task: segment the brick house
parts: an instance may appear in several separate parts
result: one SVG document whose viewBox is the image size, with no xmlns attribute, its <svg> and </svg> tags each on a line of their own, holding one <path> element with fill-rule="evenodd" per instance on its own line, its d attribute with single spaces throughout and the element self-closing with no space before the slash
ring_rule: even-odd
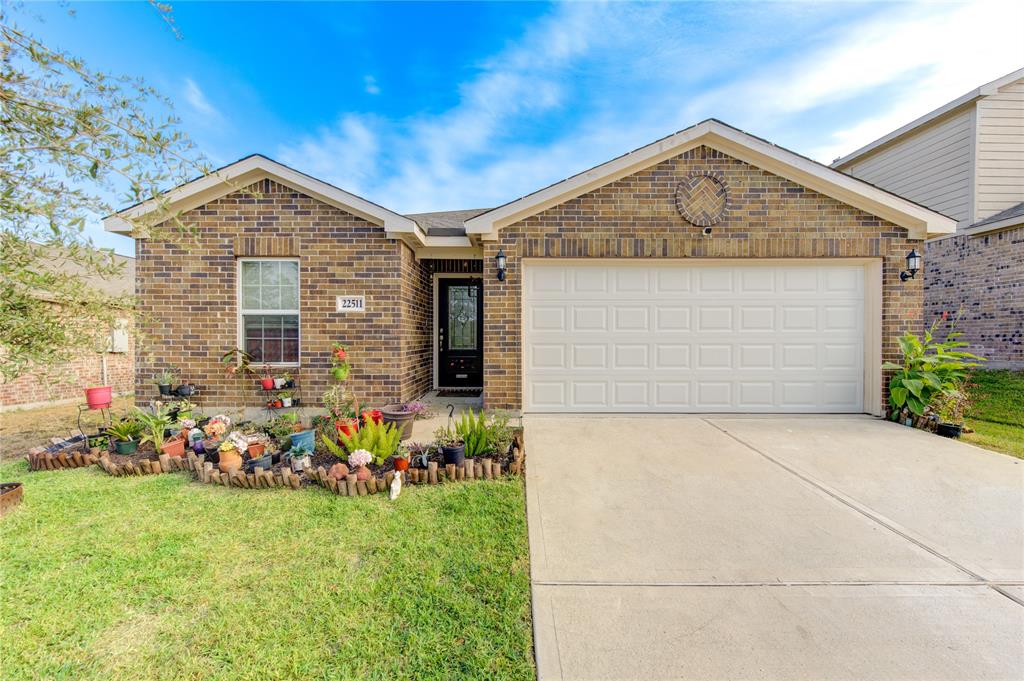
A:
<svg viewBox="0 0 1024 681">
<path fill-rule="evenodd" d="M 928 325 L 944 313 L 955 315 L 963 308 L 959 327 L 973 352 L 989 359 L 988 368 L 1024 369 L 1024 69 L 1020 69 L 971 91 L 899 129 L 834 162 L 831 166 L 946 214 L 957 221 L 957 232 L 926 241 L 924 250 L 925 320 Z"/>
<path fill-rule="evenodd" d="M 62 365 L 48 369 L 43 376 L 36 372 L 27 373 L 12 381 L 0 384 L 0 411 L 35 407 L 46 404 L 84 402 L 84 390 L 89 387 L 111 385 L 115 395 L 131 394 L 134 388 L 135 374 L 134 369 L 135 339 L 131 329 L 131 311 L 126 309 L 122 325 L 111 331 L 105 352 L 81 352 Z M 119 276 L 109 278 L 85 274 L 85 282 L 111 296 L 131 295 L 134 289 L 135 277 L 133 258 L 115 255 L 115 259 L 123 266 Z M 77 266 L 62 258 L 54 257 L 53 261 L 66 271 Z"/>
<path fill-rule="evenodd" d="M 495 209 L 402 215 L 263 157 L 254 155 L 171 191 L 165 198 L 196 230 L 198 245 L 187 250 L 174 243 L 137 239 L 137 296 L 155 352 L 155 365 L 140 354 L 137 384 L 142 391 L 152 371 L 176 365 L 203 390 L 203 405 L 261 404 L 254 380 L 240 388 L 217 364 L 223 351 L 238 345 L 296 376 L 303 404 L 313 405 L 326 387 L 330 343 L 345 342 L 353 363 L 352 387 L 365 403 L 413 399 L 434 388 L 481 388 L 486 407 L 537 412 L 881 412 L 884 394 L 881 361 L 897 358 L 896 335 L 921 326 L 922 279 L 900 280 L 908 252 L 956 227 L 947 217 L 714 120 L 708 120 Z M 144 217 L 155 206 L 141 203 L 105 220 L 108 230 L 127 232 L 126 217 Z"/>
</svg>

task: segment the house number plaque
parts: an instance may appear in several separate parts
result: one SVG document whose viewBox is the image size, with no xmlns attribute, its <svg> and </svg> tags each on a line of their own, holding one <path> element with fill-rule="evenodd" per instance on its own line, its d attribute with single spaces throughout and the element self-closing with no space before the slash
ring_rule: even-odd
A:
<svg viewBox="0 0 1024 681">
<path fill-rule="evenodd" d="M 340 313 L 360 313 L 365 312 L 365 296 L 337 296 L 336 301 L 336 310 Z"/>
</svg>

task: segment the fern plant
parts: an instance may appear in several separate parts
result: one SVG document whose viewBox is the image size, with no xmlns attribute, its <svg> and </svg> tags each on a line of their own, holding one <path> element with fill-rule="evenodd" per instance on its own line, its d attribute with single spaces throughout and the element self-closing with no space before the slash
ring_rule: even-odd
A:
<svg viewBox="0 0 1024 681">
<path fill-rule="evenodd" d="M 470 409 L 465 412 L 455 424 L 455 430 L 458 437 L 465 445 L 465 455 L 469 457 L 501 453 L 503 448 L 507 449 L 511 441 L 511 433 L 506 415 L 498 413 L 487 414 L 482 410 L 478 415 Z"/>
<path fill-rule="evenodd" d="M 385 423 L 378 424 L 371 420 L 350 436 L 339 432 L 339 437 L 346 451 L 350 453 L 358 449 L 363 449 L 368 451 L 373 455 L 374 463 L 379 466 L 390 456 L 394 454 L 400 442 L 402 431 L 393 424 Z"/>
</svg>

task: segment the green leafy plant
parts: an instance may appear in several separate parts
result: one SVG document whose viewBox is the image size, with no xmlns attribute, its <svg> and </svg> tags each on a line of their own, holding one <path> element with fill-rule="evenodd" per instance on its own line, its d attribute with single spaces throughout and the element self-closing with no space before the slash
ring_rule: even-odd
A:
<svg viewBox="0 0 1024 681">
<path fill-rule="evenodd" d="M 965 413 L 972 407 L 969 386 L 966 382 L 957 388 L 943 392 L 933 400 L 931 407 L 941 422 L 957 425 L 963 425 Z"/>
<path fill-rule="evenodd" d="M 382 423 L 378 424 L 370 420 L 356 432 L 351 435 L 339 434 L 340 439 L 346 451 L 350 453 L 358 449 L 363 449 L 368 451 L 373 455 L 374 463 L 379 466 L 390 456 L 395 453 L 401 440 L 402 431 L 393 424 Z"/>
<path fill-rule="evenodd" d="M 882 365 L 882 369 L 895 371 L 889 382 L 889 402 L 892 407 L 892 420 L 898 420 L 900 412 L 905 408 L 917 416 L 924 415 L 926 407 L 939 396 L 958 390 L 966 379 L 968 369 L 979 365 L 983 359 L 970 353 L 958 350 L 968 344 L 957 339 L 963 334 L 952 330 L 943 341 L 937 340 L 934 334 L 938 320 L 924 334 L 923 340 L 910 332 L 899 337 L 898 341 L 903 357 L 903 365 L 887 362 Z"/>
<path fill-rule="evenodd" d="M 165 441 L 165 430 L 171 425 L 172 421 L 168 415 L 163 409 L 159 409 L 154 413 L 147 412 L 141 409 L 135 408 L 135 418 L 141 425 L 144 431 L 141 438 L 141 443 L 152 442 L 155 450 L 159 453 L 161 448 Z"/>
<path fill-rule="evenodd" d="M 455 424 L 455 431 L 457 435 L 465 444 L 465 455 L 471 457 L 492 454 L 499 454 L 508 449 L 511 442 L 511 431 L 507 415 L 495 412 L 488 414 L 482 411 L 477 415 L 470 409 L 465 412 Z"/>
<path fill-rule="evenodd" d="M 347 360 L 347 351 L 344 345 L 337 343 L 332 346 L 331 357 L 331 367 L 330 372 L 335 379 L 340 382 L 346 381 L 350 372 L 350 366 Z"/>
<path fill-rule="evenodd" d="M 154 377 L 153 382 L 158 385 L 170 385 L 174 383 L 177 374 L 171 370 L 165 370 L 157 373 Z"/>
<path fill-rule="evenodd" d="M 321 432 L 320 434 L 322 443 L 329 453 L 342 460 L 346 459 L 346 454 L 345 449 L 334 441 L 328 433 Z"/>
<path fill-rule="evenodd" d="M 118 441 L 125 441 L 138 440 L 146 427 L 141 423 L 133 418 L 128 418 L 111 425 L 104 434 Z"/>
<path fill-rule="evenodd" d="M 88 443 L 89 446 L 101 449 L 106 449 L 109 445 L 109 438 L 105 436 L 98 436 L 89 438 Z"/>
</svg>

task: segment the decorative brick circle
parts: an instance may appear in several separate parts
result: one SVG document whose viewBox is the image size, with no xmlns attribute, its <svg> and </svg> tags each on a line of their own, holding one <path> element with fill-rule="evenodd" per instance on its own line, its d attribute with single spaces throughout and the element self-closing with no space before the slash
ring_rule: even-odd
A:
<svg viewBox="0 0 1024 681">
<path fill-rule="evenodd" d="M 728 189 L 722 179 L 710 173 L 702 172 L 694 172 L 676 185 L 675 196 L 676 205 L 680 215 L 695 226 L 705 227 L 718 223 L 725 217 L 728 201 Z"/>
</svg>

